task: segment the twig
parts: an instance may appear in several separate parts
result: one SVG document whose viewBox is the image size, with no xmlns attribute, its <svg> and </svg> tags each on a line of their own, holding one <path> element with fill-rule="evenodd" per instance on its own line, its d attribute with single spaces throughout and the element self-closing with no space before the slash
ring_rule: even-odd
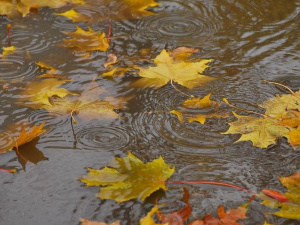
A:
<svg viewBox="0 0 300 225">
<path fill-rule="evenodd" d="M 288 90 L 290 92 L 291 92 L 292 95 L 295 95 L 295 92 L 294 92 L 288 87 L 280 83 L 270 81 L 264 80 L 263 79 L 264 82 L 273 84 L 281 86 Z"/>
<path fill-rule="evenodd" d="M 181 91 L 174 85 L 173 80 L 172 78 L 171 80 L 171 84 L 174 89 L 180 93 L 190 98 L 194 97 L 192 96 L 187 94 Z"/>
</svg>

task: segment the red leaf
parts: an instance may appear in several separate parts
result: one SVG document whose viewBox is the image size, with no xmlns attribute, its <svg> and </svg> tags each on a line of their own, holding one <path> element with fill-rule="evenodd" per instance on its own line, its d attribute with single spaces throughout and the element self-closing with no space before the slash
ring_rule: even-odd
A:
<svg viewBox="0 0 300 225">
<path fill-rule="evenodd" d="M 263 189 L 262 192 L 264 194 L 281 202 L 289 202 L 289 199 L 285 196 L 279 192 L 272 190 L 267 189 Z"/>
</svg>

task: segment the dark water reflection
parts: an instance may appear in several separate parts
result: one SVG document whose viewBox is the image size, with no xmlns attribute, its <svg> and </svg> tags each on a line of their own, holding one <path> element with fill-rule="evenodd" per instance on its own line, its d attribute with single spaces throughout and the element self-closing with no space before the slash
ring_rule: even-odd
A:
<svg viewBox="0 0 300 225">
<path fill-rule="evenodd" d="M 98 188 L 86 188 L 76 179 L 86 174 L 86 167 L 99 168 L 104 166 L 115 156 L 124 156 L 129 150 L 145 161 L 149 161 L 161 155 L 170 164 L 177 168 L 172 180 L 205 180 L 227 182 L 258 192 L 265 187 L 285 191 L 278 180 L 278 176 L 287 176 L 296 171 L 300 171 L 300 150 L 293 151 L 285 139 L 280 139 L 277 144 L 265 150 L 253 147 L 249 142 L 233 143 L 240 136 L 219 134 L 228 128 L 227 122 L 234 121 L 233 116 L 226 118 L 210 118 L 204 126 L 198 123 L 180 123 L 176 117 L 168 112 L 179 107 L 186 98 L 168 84 L 160 89 L 144 88 L 135 88 L 129 85 L 137 79 L 129 73 L 123 78 L 108 79 L 98 76 L 97 83 L 105 88 L 113 97 L 134 96 L 127 104 L 127 108 L 119 111 L 120 118 L 112 121 L 95 120 L 72 125 L 69 116 L 48 113 L 44 110 L 33 110 L 15 104 L 25 83 L 32 80 L 42 72 L 34 62 L 42 61 L 60 70 L 64 76 L 73 81 L 63 86 L 71 91 L 82 91 L 90 81 L 103 72 L 107 54 L 98 51 L 85 59 L 60 46 L 66 36 L 60 31 L 74 31 L 77 24 L 85 29 L 89 25 L 96 31 L 107 31 L 108 23 L 101 14 L 105 7 L 97 7 L 98 2 L 93 2 L 90 7 L 76 8 L 80 12 L 93 18 L 88 25 L 82 22 L 75 24 L 52 13 L 66 11 L 68 7 L 56 10 L 47 8 L 41 9 L 38 14 L 32 14 L 22 19 L 17 17 L 12 23 L 11 43 L 19 50 L 15 54 L 0 58 L 0 80 L 2 85 L 9 85 L 9 89 L 0 90 L 0 116 L 1 130 L 5 130 L 10 125 L 25 119 L 31 124 L 45 122 L 49 131 L 40 138 L 36 146 L 38 154 L 26 163 L 26 170 L 22 169 L 15 151 L 0 155 L 0 168 L 19 168 L 19 172 L 13 175 L 0 172 L 1 181 L 0 190 L 0 225 L 28 224 L 63 225 L 79 224 L 79 217 L 108 222 L 121 220 L 123 224 L 136 224 L 151 208 L 152 204 L 135 200 L 119 204 L 94 198 Z M 263 79 L 280 82 L 298 91 L 300 85 L 300 0 L 231 0 L 217 1 L 195 0 L 160 0 L 160 6 L 150 9 L 158 15 L 132 20 L 112 21 L 113 36 L 122 37 L 113 40 L 110 50 L 123 60 L 124 65 L 130 65 L 140 58 L 152 59 L 164 48 L 171 50 L 177 47 L 184 46 L 201 49 L 194 57 L 215 59 L 206 73 L 218 79 L 205 86 L 189 90 L 182 88 L 187 93 L 202 97 L 212 92 L 212 100 L 219 101 L 225 97 L 238 106 L 261 112 L 257 104 L 279 93 L 287 93 L 284 89 L 262 82 Z M 207 213 L 216 211 L 218 205 L 223 205 L 228 209 L 247 202 L 249 194 L 228 188 L 208 185 L 189 186 L 195 217 L 202 217 Z M 258 200 L 253 200 L 244 224 L 251 225 L 263 224 L 266 217 L 271 224 L 292 225 L 300 222 L 265 215 L 266 208 L 260 205 Z M 168 203 L 169 211 L 180 208 L 182 192 L 181 185 L 170 185 L 163 202 Z M 6 31 L 7 18 L 0 18 L 0 43 L 2 47 L 9 46 Z M 147 56 L 141 55 L 141 49 L 150 49 Z M 229 113 L 231 108 L 222 106 Z"/>
</svg>

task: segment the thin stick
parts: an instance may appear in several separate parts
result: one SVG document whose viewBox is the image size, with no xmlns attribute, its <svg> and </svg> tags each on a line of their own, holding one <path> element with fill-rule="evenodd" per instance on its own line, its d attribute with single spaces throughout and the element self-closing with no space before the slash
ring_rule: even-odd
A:
<svg viewBox="0 0 300 225">
<path fill-rule="evenodd" d="M 109 45 L 110 43 L 110 41 L 112 33 L 112 28 L 111 21 L 109 21 L 108 30 L 108 34 L 107 39 Z"/>
<path fill-rule="evenodd" d="M 264 80 L 263 79 L 264 82 L 273 84 L 281 86 L 288 90 L 290 92 L 291 92 L 292 95 L 295 95 L 295 92 L 294 92 L 288 87 L 280 83 L 270 81 Z"/>
<path fill-rule="evenodd" d="M 171 84 L 174 89 L 180 93 L 190 98 L 193 97 L 181 91 L 174 85 L 173 80 L 171 80 Z"/>
<path fill-rule="evenodd" d="M 205 181 L 166 181 L 166 183 L 173 184 L 208 184 L 213 185 L 224 186 L 233 188 L 251 193 L 251 191 L 241 187 L 234 185 L 226 183 L 221 182 Z"/>
<path fill-rule="evenodd" d="M 7 24 L 7 32 L 8 42 L 10 42 L 10 34 L 11 28 L 11 24 Z"/>
<path fill-rule="evenodd" d="M 261 116 L 265 118 L 270 118 L 272 117 L 259 113 L 257 113 L 257 112 L 245 109 L 235 106 L 229 103 L 226 98 L 223 98 L 223 102 L 224 102 L 229 106 L 236 109 L 247 112 Z"/>
</svg>

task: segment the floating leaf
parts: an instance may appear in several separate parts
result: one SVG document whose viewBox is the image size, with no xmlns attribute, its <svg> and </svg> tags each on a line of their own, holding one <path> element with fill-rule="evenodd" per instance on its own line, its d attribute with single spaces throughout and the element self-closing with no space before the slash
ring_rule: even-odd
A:
<svg viewBox="0 0 300 225">
<path fill-rule="evenodd" d="M 5 152 L 13 150 L 13 148 L 17 148 L 31 141 L 39 136 L 45 132 L 46 130 L 43 129 L 44 123 L 43 123 L 38 126 L 34 125 L 28 132 L 28 125 L 23 125 L 25 124 L 21 123 L 10 127 L 7 131 L 0 133 L 0 142 L 1 144 L 0 153 L 5 153 Z M 17 131 L 19 127 L 21 127 L 21 131 Z"/>
<path fill-rule="evenodd" d="M 155 223 L 155 222 L 152 217 L 159 209 L 158 206 L 154 206 L 151 210 L 151 211 L 147 213 L 146 217 L 142 218 L 140 221 L 140 225 L 170 225 L 167 223 L 163 224 L 159 224 Z"/>
<path fill-rule="evenodd" d="M 106 20 L 110 19 L 117 20 L 126 20 L 142 18 L 147 16 L 154 15 L 156 14 L 147 10 L 150 7 L 154 7 L 160 4 L 155 1 L 156 0 L 142 0 L 144 1 L 138 0 L 100 0 L 96 1 L 92 0 L 86 0 L 85 3 L 85 7 L 89 9 L 95 9 L 95 8 L 101 11 L 101 15 L 97 14 L 97 20 Z"/>
<path fill-rule="evenodd" d="M 62 16 L 66 17 L 70 19 L 74 22 L 88 21 L 89 19 L 89 17 L 81 14 L 76 11 L 73 9 L 70 10 L 63 13 L 56 13 L 56 15 Z"/>
<path fill-rule="evenodd" d="M 106 37 L 104 32 L 96 32 L 91 28 L 89 26 L 88 31 L 86 31 L 82 29 L 78 26 L 76 26 L 76 31 L 74 32 L 63 32 L 68 35 L 73 39 L 64 39 L 65 47 L 72 48 L 73 48 L 75 52 L 84 52 L 89 51 L 87 52 L 99 50 L 100 51 L 107 51 L 109 44 Z"/>
<path fill-rule="evenodd" d="M 198 62 L 190 62 L 180 61 L 178 62 L 172 58 L 168 52 L 164 48 L 161 53 L 153 60 L 156 66 L 151 66 L 145 69 L 141 67 L 134 67 L 139 70 L 139 74 L 142 78 L 135 82 L 136 85 L 141 86 L 145 86 L 150 85 L 156 87 L 161 87 L 165 85 L 169 82 L 176 82 L 181 85 L 191 89 L 193 87 L 202 85 L 215 79 L 201 74 L 208 66 L 207 64 L 212 61 L 211 59 L 207 60 L 202 59 L 198 59 Z"/>
<path fill-rule="evenodd" d="M 218 218 L 214 218 L 209 214 L 206 215 L 203 219 L 204 220 L 197 220 L 190 223 L 188 224 L 191 225 L 243 225 L 242 223 L 236 222 L 241 219 L 245 219 L 246 217 L 247 208 L 243 207 L 239 207 L 236 209 L 231 209 L 226 212 L 225 213 L 224 208 L 223 206 L 219 206 L 218 209 L 218 214 L 219 220 Z"/>
<path fill-rule="evenodd" d="M 19 2 L 17 6 L 19 12 L 24 16 L 25 16 L 31 11 L 29 10 L 34 8 L 36 9 L 42 7 L 46 7 L 59 8 L 64 6 L 68 4 L 68 3 L 77 4 L 83 4 L 83 1 L 81 0 L 19 0 Z"/>
<path fill-rule="evenodd" d="M 3 56 L 11 54 L 15 52 L 16 50 L 17 49 L 13 46 L 9 46 L 11 47 L 3 47 L 3 51 L 2 54 Z"/>
<path fill-rule="evenodd" d="M 159 211 L 157 212 L 157 216 L 159 220 L 163 223 L 171 225 L 184 225 L 185 223 L 188 219 L 192 212 L 192 209 L 189 202 L 189 196 L 188 189 L 184 187 L 184 191 L 183 200 L 186 204 L 186 206 L 178 211 L 167 214 L 163 214 Z"/>
<path fill-rule="evenodd" d="M 107 186 L 102 188 L 97 196 L 103 199 L 113 199 L 120 203 L 131 199 L 137 198 L 144 200 L 152 193 L 160 189 L 166 190 L 167 188 L 164 182 L 166 180 L 173 174 L 175 168 L 170 168 L 170 165 L 165 163 L 162 157 L 154 160 L 148 163 L 144 163 L 130 152 L 127 157 L 121 158 L 116 157 L 109 165 L 101 170 L 89 169 L 89 173 L 87 175 L 80 179 L 80 181 L 85 183 L 89 186 Z"/>
<path fill-rule="evenodd" d="M 89 86 L 90 87 L 85 89 L 80 96 L 68 96 L 64 98 L 52 98 L 52 104 L 44 107 L 44 108 L 50 112 L 61 113 L 65 115 L 70 115 L 75 123 L 76 121 L 73 115 L 77 115 L 79 118 L 88 120 L 95 119 L 115 119 L 120 117 L 114 110 L 123 108 L 125 103 L 129 98 L 121 98 L 107 97 L 102 100 L 99 99 L 99 95 L 106 91 L 100 88 L 95 82 L 91 82 Z"/>
<path fill-rule="evenodd" d="M 33 81 L 26 83 L 25 88 L 20 99 L 22 103 L 28 106 L 36 109 L 43 108 L 47 106 L 52 106 L 49 100 L 50 97 L 57 96 L 63 98 L 68 95 L 75 95 L 75 94 L 65 89 L 59 87 L 63 84 L 67 82 L 65 81 L 59 80 L 55 78 L 48 78 L 50 79 L 46 79 L 39 81 Z"/>
<path fill-rule="evenodd" d="M 81 218 L 80 221 L 81 221 L 81 225 L 108 225 L 110 225 L 109 224 L 102 222 L 90 221 L 86 219 Z M 111 225 L 120 225 L 120 222 L 118 221 L 116 222 L 114 222 L 110 224 Z"/>
<path fill-rule="evenodd" d="M 230 127 L 224 134 L 243 134 L 236 142 L 245 141 L 251 141 L 255 147 L 266 148 L 271 144 L 275 144 L 277 139 L 288 135 L 289 131 L 286 127 L 282 126 L 276 124 L 278 120 L 272 120 L 271 118 L 259 117 L 245 116 L 241 116 L 233 112 L 234 116 L 239 120 L 229 123 Z"/>
<path fill-rule="evenodd" d="M 196 109 L 209 108 L 214 106 L 218 106 L 219 104 L 220 103 L 210 100 L 211 93 L 210 93 L 203 98 L 204 99 L 198 98 L 192 97 L 192 98 L 185 101 L 182 105 L 183 107 L 191 109 Z"/>
<path fill-rule="evenodd" d="M 281 183 L 289 190 L 284 194 L 282 194 L 276 191 L 268 190 L 263 190 L 264 194 L 260 194 L 258 195 L 263 201 L 261 204 L 265 205 L 272 208 L 280 208 L 280 210 L 274 213 L 273 214 L 280 217 L 292 219 L 300 219 L 300 174 L 299 172 L 295 172 L 294 174 L 288 177 L 281 177 L 280 179 Z"/>
</svg>

